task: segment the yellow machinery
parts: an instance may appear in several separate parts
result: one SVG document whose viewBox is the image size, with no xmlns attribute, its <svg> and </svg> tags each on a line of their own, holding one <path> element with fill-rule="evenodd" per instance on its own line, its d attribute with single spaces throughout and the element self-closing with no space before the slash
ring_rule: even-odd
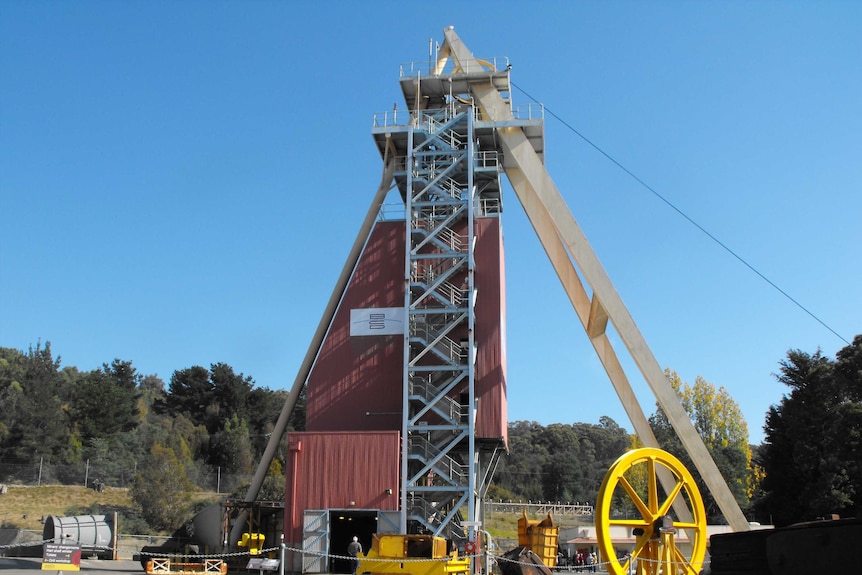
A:
<svg viewBox="0 0 862 575">
<path fill-rule="evenodd" d="M 357 573 L 383 574 L 400 573 L 414 575 L 467 574 L 470 570 L 470 557 L 458 557 L 457 551 L 447 552 L 447 542 L 444 538 L 426 535 L 374 534 L 371 548 L 366 556 L 359 556 L 360 563 Z"/>
<path fill-rule="evenodd" d="M 260 551 L 263 547 L 265 536 L 263 533 L 251 532 L 243 532 L 241 539 L 236 543 L 240 547 L 244 547 L 248 549 L 250 555 L 253 556 L 260 554 Z"/>
<path fill-rule="evenodd" d="M 518 521 L 518 545 L 534 553 L 548 568 L 555 568 L 558 548 L 559 527 L 554 522 L 550 512 L 543 520 L 528 520 L 525 510 L 522 517 Z"/>
<path fill-rule="evenodd" d="M 596 533 L 602 561 L 606 563 L 608 572 L 614 575 L 628 575 L 633 567 L 637 575 L 696 575 L 700 572 L 705 554 L 707 541 L 705 509 L 698 489 L 691 474 L 675 456 L 656 448 L 643 448 L 627 452 L 612 465 L 601 486 L 596 509 Z M 614 542 L 631 537 L 635 538 L 634 550 L 624 549 Z M 661 485 L 672 486 L 665 490 Z"/>
</svg>

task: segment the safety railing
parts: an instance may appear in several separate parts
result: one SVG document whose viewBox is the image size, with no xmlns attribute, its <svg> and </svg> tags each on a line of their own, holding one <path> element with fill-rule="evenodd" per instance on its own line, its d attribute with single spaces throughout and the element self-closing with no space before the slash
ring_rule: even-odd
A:
<svg viewBox="0 0 862 575">
<path fill-rule="evenodd" d="M 436 474 L 451 484 L 463 484 L 466 480 L 468 467 L 459 463 L 421 435 L 411 434 L 408 441 L 408 456 L 414 459 L 418 459 L 426 464 L 431 464 Z"/>
<path fill-rule="evenodd" d="M 382 128 L 396 126 L 405 126 L 409 124 L 411 116 L 410 112 L 406 109 L 400 110 L 396 108 L 390 111 L 373 113 L 373 119 L 372 128 Z"/>
<path fill-rule="evenodd" d="M 439 192 L 443 195 L 451 200 L 460 200 L 462 195 L 462 186 L 455 180 L 449 177 L 443 176 L 438 172 L 434 166 L 423 166 L 424 169 L 417 169 L 414 173 L 414 182 L 424 184 L 423 188 L 413 194 L 413 201 L 417 202 L 422 200 L 424 196 L 434 196 L 435 191 Z"/>
<path fill-rule="evenodd" d="M 476 168 L 483 169 L 495 169 L 499 167 L 501 155 L 496 151 L 479 151 L 474 154 L 474 164 Z"/>
<path fill-rule="evenodd" d="M 421 283 L 429 286 L 435 282 L 442 284 L 439 280 L 445 276 L 444 282 L 456 273 L 460 271 L 460 265 L 465 262 L 465 256 L 449 257 L 448 255 L 434 262 L 428 261 L 421 266 L 415 261 L 413 262 L 410 279 L 414 283 Z"/>
<path fill-rule="evenodd" d="M 408 126 L 415 117 L 407 110 L 394 109 L 386 112 L 378 112 L 373 114 L 372 128 L 382 128 L 398 126 Z M 416 125 L 428 129 L 429 133 L 434 133 L 435 122 L 438 124 L 453 117 L 453 110 L 449 108 L 437 110 L 423 110 L 416 117 Z M 517 105 L 511 109 L 512 115 L 516 120 L 529 121 L 544 121 L 545 113 L 544 104 L 531 102 Z M 487 121 L 478 107 L 474 110 L 476 122 Z"/>
<path fill-rule="evenodd" d="M 519 120 L 544 120 L 544 105 L 537 103 L 528 103 L 517 105 L 512 111 L 514 117 Z"/>
<path fill-rule="evenodd" d="M 436 237 L 437 245 L 444 246 L 451 252 L 463 252 L 467 245 L 467 236 L 457 233 L 447 226 L 443 225 L 435 225 L 437 222 L 433 219 L 429 218 L 417 219 L 413 219 L 413 229 L 420 233 L 425 237 Z"/>
<path fill-rule="evenodd" d="M 448 361 L 453 365 L 458 365 L 462 364 L 467 360 L 469 350 L 459 343 L 446 336 L 440 336 L 438 332 L 433 327 L 422 324 L 411 323 L 410 329 L 411 337 L 421 342 L 427 350 L 435 352 L 439 357 Z"/>
<path fill-rule="evenodd" d="M 424 62 L 418 61 L 403 63 L 400 66 L 400 77 L 431 76 L 436 66 L 436 62 L 430 59 Z M 482 58 L 476 60 L 488 71 L 493 72 L 505 70 L 509 67 L 509 61 L 508 57 L 492 57 L 490 58 Z M 452 74 L 457 72 L 455 64 L 452 58 L 449 58 L 446 64 L 442 70 L 438 71 L 438 75 L 445 75 Z"/>
<path fill-rule="evenodd" d="M 423 378 L 411 377 L 409 381 L 409 394 L 419 398 L 427 405 L 434 404 L 444 413 L 446 413 L 449 420 L 454 423 L 460 422 L 465 414 L 460 403 L 445 394 L 441 394 L 441 391 L 431 383 Z"/>
</svg>

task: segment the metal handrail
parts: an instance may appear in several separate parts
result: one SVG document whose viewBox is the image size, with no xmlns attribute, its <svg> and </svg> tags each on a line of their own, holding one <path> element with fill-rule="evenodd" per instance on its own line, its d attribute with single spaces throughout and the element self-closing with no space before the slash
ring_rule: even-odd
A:
<svg viewBox="0 0 862 575">
<path fill-rule="evenodd" d="M 446 473 L 442 476 L 454 484 L 461 484 L 464 482 L 468 467 L 458 462 L 435 445 L 420 435 L 411 434 L 408 439 L 408 454 L 417 458 L 425 463 L 438 462 L 431 466 L 438 472 L 442 471 Z"/>
<path fill-rule="evenodd" d="M 463 252 L 467 243 L 467 239 L 465 235 L 457 233 L 447 226 L 414 226 L 414 229 L 420 230 L 428 236 L 434 236 L 451 251 L 460 253 Z M 431 220 L 428 224 L 434 224 Z"/>
<path fill-rule="evenodd" d="M 401 110 L 397 109 L 373 113 L 372 128 L 383 128 L 397 126 L 406 126 L 413 122 L 418 126 L 424 125 L 429 127 L 429 133 L 435 133 L 434 127 L 454 117 L 458 112 L 449 108 L 418 111 L 415 116 L 408 110 Z M 523 104 L 519 104 L 511 108 L 511 113 L 516 120 L 527 121 L 544 121 L 545 113 L 544 103 L 529 102 Z M 480 108 L 474 107 L 475 121 L 480 122 L 490 121 L 482 115 Z"/>
<path fill-rule="evenodd" d="M 447 395 L 441 393 L 441 390 L 428 381 L 423 378 L 410 378 L 409 387 L 409 394 L 421 397 L 426 405 L 430 405 L 433 399 L 435 403 L 442 403 L 445 407 L 444 413 L 448 413 L 448 417 L 451 422 L 459 422 L 464 414 L 461 404 Z"/>
<path fill-rule="evenodd" d="M 399 66 L 400 73 L 400 77 L 430 76 L 436 64 L 434 61 L 415 61 L 403 63 Z M 509 61 L 508 57 L 492 57 L 490 58 L 482 58 L 478 61 L 490 63 L 494 71 L 505 70 L 509 65 Z M 455 63 L 450 58 L 442 70 L 439 75 L 449 75 L 455 73 Z"/>
<path fill-rule="evenodd" d="M 515 118 L 519 120 L 544 120 L 544 115 L 545 109 L 543 104 L 537 103 L 527 103 L 525 104 L 521 104 L 512 109 L 512 113 Z"/>
</svg>

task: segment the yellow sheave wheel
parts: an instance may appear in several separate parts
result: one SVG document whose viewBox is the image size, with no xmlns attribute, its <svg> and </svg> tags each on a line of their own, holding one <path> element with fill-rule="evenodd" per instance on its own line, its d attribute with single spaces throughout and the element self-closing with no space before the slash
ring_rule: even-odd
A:
<svg viewBox="0 0 862 575">
<path fill-rule="evenodd" d="M 697 575 L 701 569 L 707 543 L 705 509 L 693 477 L 676 457 L 660 449 L 644 448 L 627 452 L 612 465 L 601 486 L 595 511 L 597 540 L 602 556 L 601 561 L 606 562 L 608 572 L 617 575 L 627 575 L 631 570 L 641 575 Z M 676 484 L 666 493 L 657 479 L 662 467 L 668 469 Z M 684 505 L 691 517 L 690 521 L 679 521 L 673 506 Z M 634 549 L 630 556 L 624 555 L 631 547 L 631 537 L 634 537 Z"/>
</svg>

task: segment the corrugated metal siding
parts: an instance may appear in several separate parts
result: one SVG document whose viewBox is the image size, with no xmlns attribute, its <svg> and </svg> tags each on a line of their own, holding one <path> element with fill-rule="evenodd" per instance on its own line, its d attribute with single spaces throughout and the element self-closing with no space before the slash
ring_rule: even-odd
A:
<svg viewBox="0 0 862 575">
<path fill-rule="evenodd" d="M 404 222 L 378 222 L 361 258 L 309 380 L 307 396 L 307 431 L 371 430 L 401 430 L 403 365 L 403 341 L 400 335 L 349 337 L 350 309 L 374 307 L 399 307 L 403 305 L 404 241 Z M 505 337 L 505 308 L 503 242 L 499 217 L 476 219 L 475 224 L 477 239 L 475 253 L 476 267 L 475 284 L 479 294 L 476 310 L 476 338 L 478 350 L 476 381 L 476 392 L 479 403 L 477 418 L 477 438 L 507 439 L 507 420 Z M 453 332 L 452 338 L 467 335 Z"/>
<path fill-rule="evenodd" d="M 377 222 L 362 255 L 308 381 L 306 427 L 308 431 L 367 430 L 401 430 L 403 364 L 403 337 L 396 335 L 350 337 L 350 309 L 366 308 L 404 307 L 404 221 Z"/>
<path fill-rule="evenodd" d="M 495 217 L 475 219 L 475 227 L 477 238 L 474 254 L 476 264 L 475 283 L 478 294 L 475 323 L 475 336 L 478 352 L 475 387 L 478 404 L 476 437 L 481 438 L 501 438 L 507 442 L 507 415 L 505 337 L 505 306 L 503 242 L 500 219 Z"/>
<path fill-rule="evenodd" d="M 394 431 L 359 432 L 290 432 L 286 474 L 285 538 L 289 541 L 300 541 L 302 536 L 302 513 L 308 509 L 373 509 L 394 510 L 398 507 L 400 470 L 399 433 Z"/>
</svg>

